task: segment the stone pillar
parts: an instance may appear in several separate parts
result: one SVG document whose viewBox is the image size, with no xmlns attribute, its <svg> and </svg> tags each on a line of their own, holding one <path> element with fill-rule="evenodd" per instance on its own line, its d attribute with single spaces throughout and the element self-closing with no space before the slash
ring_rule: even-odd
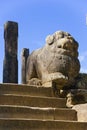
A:
<svg viewBox="0 0 87 130">
<path fill-rule="evenodd" d="M 18 83 L 18 64 L 17 55 L 18 51 L 17 53 L 18 49 L 18 23 L 10 21 L 9 21 L 5 23 L 4 26 L 4 32 L 5 48 L 5 53 L 3 67 L 3 82 L 6 83 Z"/>
<path fill-rule="evenodd" d="M 27 59 L 29 55 L 29 49 L 25 48 L 23 48 L 22 53 L 22 70 L 21 71 L 22 75 L 21 79 L 22 77 L 22 83 L 25 84 L 26 84 L 26 67 Z"/>
</svg>

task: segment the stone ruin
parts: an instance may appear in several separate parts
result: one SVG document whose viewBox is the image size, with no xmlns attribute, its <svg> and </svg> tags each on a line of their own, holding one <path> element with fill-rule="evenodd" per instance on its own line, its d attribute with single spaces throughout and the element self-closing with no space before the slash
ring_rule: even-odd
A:
<svg viewBox="0 0 87 130">
<path fill-rule="evenodd" d="M 49 86 L 51 87 L 53 83 L 59 89 L 65 88 L 71 86 L 75 84 L 75 79 L 78 75 L 80 68 L 80 64 L 78 58 L 78 44 L 75 40 L 69 33 L 61 31 L 58 31 L 53 34 L 54 35 L 49 35 L 46 39 L 46 43 L 44 47 L 40 49 L 35 51 L 28 57 L 26 69 L 26 83 L 30 84 L 34 83 L 35 85 L 39 84 L 46 87 Z M 34 77 L 34 82 L 32 81 L 33 79 Z M 39 82 L 41 83 L 38 83 Z"/>
<path fill-rule="evenodd" d="M 15 22 L 9 21 L 5 23 L 4 26 L 4 33 L 5 49 L 5 53 L 3 67 L 3 82 L 6 83 L 18 83 L 18 64 L 17 53 L 18 37 L 18 24 Z"/>
<path fill-rule="evenodd" d="M 66 102 L 67 107 L 71 107 L 76 104 L 85 103 L 87 102 L 87 90 L 86 92 L 87 86 L 87 74 L 84 74 L 80 73 L 80 63 L 78 57 L 78 48 L 79 44 L 78 43 L 69 33 L 62 31 L 58 31 L 53 34 L 46 37 L 46 43 L 43 48 L 33 51 L 30 55 L 29 53 L 29 49 L 24 48 L 22 51 L 22 84 L 36 85 L 40 87 L 40 86 L 47 87 L 51 87 L 53 88 L 54 96 L 62 97 L 66 97 L 67 99 L 67 104 Z M 5 54 L 3 72 L 3 82 L 6 83 L 17 83 L 18 81 L 18 70 L 17 51 L 17 45 L 18 31 L 18 27 L 17 23 L 11 22 L 7 22 L 5 25 L 4 37 L 5 41 Z"/>
</svg>

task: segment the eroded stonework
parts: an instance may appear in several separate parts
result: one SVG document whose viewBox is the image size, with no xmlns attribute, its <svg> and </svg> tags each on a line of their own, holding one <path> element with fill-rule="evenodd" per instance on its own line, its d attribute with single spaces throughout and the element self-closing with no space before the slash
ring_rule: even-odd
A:
<svg viewBox="0 0 87 130">
<path fill-rule="evenodd" d="M 77 42 L 69 33 L 61 31 L 58 31 L 53 34 L 46 37 L 46 43 L 44 47 L 33 52 L 32 52 L 31 56 L 30 54 L 27 61 L 26 74 L 26 78 L 27 84 L 31 84 L 38 85 L 38 84 L 43 86 L 46 87 L 52 86 L 54 84 L 58 89 L 62 89 L 65 87 L 67 87 L 74 86 L 76 77 L 78 76 L 80 68 L 80 64 L 78 58 L 78 44 Z"/>
<path fill-rule="evenodd" d="M 3 65 L 3 82 L 6 83 L 18 83 L 18 59 L 17 57 L 18 53 L 17 55 L 18 51 L 18 23 L 10 21 L 9 21 L 5 23 L 4 26 L 4 33 L 5 49 L 5 53 Z"/>
<path fill-rule="evenodd" d="M 76 78 L 75 87 L 76 88 L 70 89 L 68 91 L 66 90 L 63 91 L 66 93 L 67 102 L 66 103 L 67 107 L 71 107 L 77 104 L 80 104 L 87 103 L 87 74 L 83 73 L 79 73 L 78 77 Z"/>
</svg>

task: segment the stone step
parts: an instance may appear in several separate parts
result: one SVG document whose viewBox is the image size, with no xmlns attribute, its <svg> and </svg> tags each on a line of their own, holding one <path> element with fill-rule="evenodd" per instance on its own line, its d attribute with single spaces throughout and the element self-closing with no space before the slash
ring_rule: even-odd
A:
<svg viewBox="0 0 87 130">
<path fill-rule="evenodd" d="M 87 123 L 85 122 L 68 121 L 58 120 L 53 121 L 47 120 L 48 121 L 44 120 L 38 120 L 24 119 L 19 119 L 21 118 L 17 119 L 13 118 L 15 119 L 8 119 L 8 118 L 6 119 L 0 118 L 0 130 L 87 130 Z"/>
<path fill-rule="evenodd" d="M 19 95 L 13 94 L 15 95 L 11 94 L 1 94 L 0 97 L 0 105 L 18 105 L 23 106 L 38 107 L 44 107 L 48 108 L 46 107 L 61 108 L 65 108 L 66 106 L 66 99 L 62 98 L 50 97 L 37 97 L 33 96 Z"/>
<path fill-rule="evenodd" d="M 24 84 L 26 85 L 20 84 L 15 84 L 7 83 L 3 83 L 5 84 L 0 84 L 0 94 L 15 94 L 26 95 L 41 96 L 52 97 L 53 95 L 53 89 L 50 87 L 45 88 L 47 87 L 45 87 L 31 86 Z"/>
<path fill-rule="evenodd" d="M 77 115 L 76 111 L 71 109 L 65 108 L 46 108 L 30 107 L 22 106 L 6 105 L 0 105 L 0 118 L 20 118 L 31 119 L 35 119 L 50 120 L 48 119 L 53 120 L 77 120 Z"/>
</svg>

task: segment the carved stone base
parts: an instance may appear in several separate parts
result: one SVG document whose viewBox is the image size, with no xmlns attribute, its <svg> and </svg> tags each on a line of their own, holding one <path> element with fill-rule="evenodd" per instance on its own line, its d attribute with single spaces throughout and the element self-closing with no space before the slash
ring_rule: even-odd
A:
<svg viewBox="0 0 87 130">
<path fill-rule="evenodd" d="M 74 105 L 78 104 L 87 103 L 87 90 L 85 89 L 74 89 L 76 90 L 71 90 L 67 95 L 67 99 L 66 106 L 68 107 L 72 107 Z"/>
</svg>

